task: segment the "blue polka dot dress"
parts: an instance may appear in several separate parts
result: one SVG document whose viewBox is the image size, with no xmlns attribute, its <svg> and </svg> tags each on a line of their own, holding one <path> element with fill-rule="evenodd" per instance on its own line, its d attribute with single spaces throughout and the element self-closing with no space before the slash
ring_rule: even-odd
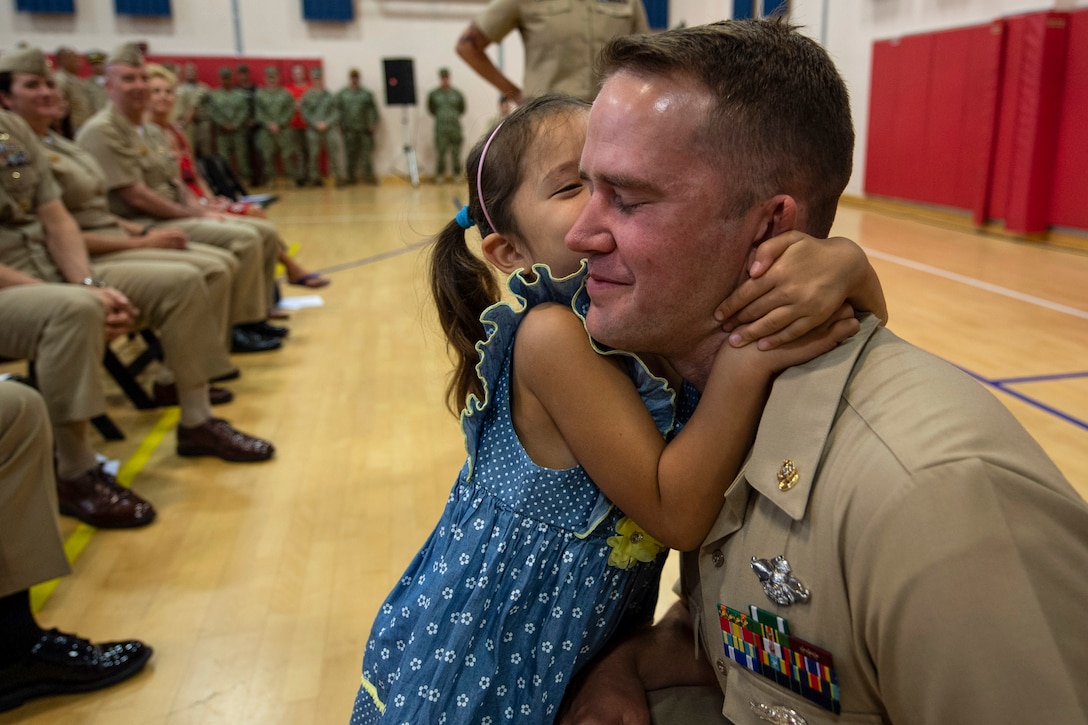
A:
<svg viewBox="0 0 1088 725">
<path fill-rule="evenodd" d="M 483 313 L 488 338 L 477 345 L 481 359 L 476 369 L 484 384 L 484 401 L 471 397 L 461 418 L 468 456 L 437 526 L 379 610 L 364 653 L 362 680 L 350 723 L 444 724 L 552 723 L 571 677 L 596 654 L 618 627 L 652 618 L 664 553 L 655 547 L 645 561 L 629 561 L 628 569 L 617 566 L 613 550 L 641 537 L 618 534 L 616 525 L 627 521 L 579 467 L 561 471 L 535 465 L 520 444 L 511 422 L 510 380 L 514 335 L 525 311 L 546 300 L 569 304 L 581 285 L 582 273 L 556 281 L 541 266 L 533 283 L 516 273 L 509 282 L 521 306 L 498 303 Z M 673 393 L 630 355 L 621 354 L 660 430 L 667 435 L 673 424 Z"/>
</svg>

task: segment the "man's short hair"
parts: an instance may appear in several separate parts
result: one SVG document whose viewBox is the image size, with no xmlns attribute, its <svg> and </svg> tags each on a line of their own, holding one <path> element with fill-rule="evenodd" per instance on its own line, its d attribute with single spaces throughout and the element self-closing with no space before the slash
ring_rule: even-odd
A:
<svg viewBox="0 0 1088 725">
<path fill-rule="evenodd" d="M 758 20 L 736 20 L 671 30 L 651 35 L 625 36 L 613 39 L 602 52 L 600 62 L 602 78 L 622 72 L 638 76 L 691 78 L 708 88 L 714 100 L 703 139 L 711 153 L 717 154 L 741 194 L 731 202 L 733 211 L 742 212 L 760 200 L 781 193 L 790 194 L 806 207 L 806 232 L 821 237 L 829 234 L 839 199 L 851 175 L 854 138 L 849 99 L 844 82 L 825 50 L 780 17 Z"/>
</svg>

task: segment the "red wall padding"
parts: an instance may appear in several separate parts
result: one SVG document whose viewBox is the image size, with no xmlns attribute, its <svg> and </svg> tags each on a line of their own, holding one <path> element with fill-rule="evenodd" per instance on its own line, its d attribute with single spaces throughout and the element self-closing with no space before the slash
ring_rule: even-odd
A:
<svg viewBox="0 0 1088 725">
<path fill-rule="evenodd" d="M 1050 213 L 1050 220 L 1053 225 L 1088 230 L 1088 8 L 1069 13 L 1069 45 L 1065 68 L 1065 80 L 1058 123 L 1056 156 Z"/>
<path fill-rule="evenodd" d="M 1054 225 L 1088 229 L 1088 84 L 1088 10 L 1072 12 L 1041 12 L 1001 19 L 986 25 L 874 43 L 865 193 L 971 210 L 977 224 L 1000 218 L 1011 232 L 1039 233 Z"/>
<path fill-rule="evenodd" d="M 908 37 L 895 41 L 879 41 L 874 44 L 865 190 L 868 194 L 909 199 L 962 209 L 974 209 L 985 196 L 997 104 L 1002 42 L 1000 23 Z"/>
</svg>

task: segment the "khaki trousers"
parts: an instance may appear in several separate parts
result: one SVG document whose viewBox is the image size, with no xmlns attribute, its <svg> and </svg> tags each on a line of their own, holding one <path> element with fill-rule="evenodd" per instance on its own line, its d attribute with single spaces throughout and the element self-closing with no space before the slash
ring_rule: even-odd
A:
<svg viewBox="0 0 1088 725">
<path fill-rule="evenodd" d="M 50 420 L 56 425 L 71 422 L 88 420 L 105 412 L 106 406 L 101 380 L 101 365 L 105 348 L 103 305 L 92 290 L 78 285 L 64 284 L 19 285 L 0 289 L 0 356 L 35 360 L 37 383 L 48 407 Z"/>
<path fill-rule="evenodd" d="M 52 461 L 52 437 L 45 405 L 37 392 L 19 383 L 0 381 L 0 598 L 24 590 L 35 584 L 68 574 L 70 570 L 63 548 L 57 524 L 57 503 Z"/>
</svg>

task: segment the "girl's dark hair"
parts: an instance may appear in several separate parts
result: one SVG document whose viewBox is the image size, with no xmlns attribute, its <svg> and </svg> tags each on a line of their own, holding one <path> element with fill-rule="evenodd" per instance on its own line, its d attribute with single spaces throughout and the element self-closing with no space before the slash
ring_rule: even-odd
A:
<svg viewBox="0 0 1088 725">
<path fill-rule="evenodd" d="M 447 403 L 453 413 L 459 411 L 471 393 L 483 398 L 482 385 L 474 369 L 479 359 L 474 345 L 486 335 L 479 316 L 486 308 L 500 300 L 501 289 L 491 268 L 467 247 L 464 230 L 454 219 L 435 237 L 430 260 L 430 283 L 440 322 L 447 338 L 447 346 L 455 365 L 447 390 Z M 466 164 L 466 173 L 469 190 L 468 213 L 483 238 L 493 232 L 518 236 L 519 230 L 511 208 L 513 198 L 524 177 L 524 158 L 543 120 L 557 115 L 580 113 L 588 110 L 589 104 L 576 98 L 562 95 L 548 95 L 533 99 L 520 106 L 503 121 L 497 131 L 493 130 L 479 140 L 470 152 Z M 488 215 L 494 227 L 490 225 L 482 209 L 477 186 L 478 176 Z M 480 157 L 489 137 L 484 173 L 480 178 Z"/>
<path fill-rule="evenodd" d="M 13 75 L 12 71 L 0 71 L 0 92 L 10 95 L 13 81 Z"/>
</svg>

